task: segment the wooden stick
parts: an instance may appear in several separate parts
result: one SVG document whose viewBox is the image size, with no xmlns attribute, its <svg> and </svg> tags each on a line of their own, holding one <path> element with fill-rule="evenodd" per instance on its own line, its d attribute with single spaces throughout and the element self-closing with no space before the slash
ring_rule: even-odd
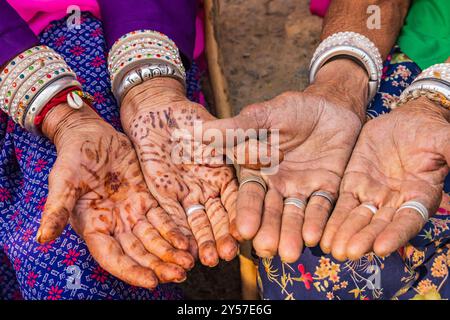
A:
<svg viewBox="0 0 450 320">
<path fill-rule="evenodd" d="M 217 0 L 204 0 L 205 16 L 205 27 L 206 49 L 209 73 L 211 83 L 215 102 L 215 108 L 219 118 L 226 118 L 231 117 L 233 113 L 231 105 L 230 105 L 227 82 L 222 67 L 222 60 L 216 36 L 217 30 L 215 26 L 219 9 L 219 4 Z"/>
</svg>

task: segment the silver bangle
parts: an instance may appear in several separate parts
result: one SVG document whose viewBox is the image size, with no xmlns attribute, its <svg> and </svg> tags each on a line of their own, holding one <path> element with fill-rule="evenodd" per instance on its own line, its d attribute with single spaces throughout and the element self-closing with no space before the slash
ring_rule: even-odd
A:
<svg viewBox="0 0 450 320">
<path fill-rule="evenodd" d="M 179 70 L 179 69 L 173 66 L 169 63 L 165 63 L 161 61 L 157 61 L 159 63 L 147 65 L 136 68 L 132 70 L 127 73 L 122 81 L 118 84 L 117 89 L 113 85 L 113 93 L 116 99 L 120 104 L 127 93 L 135 86 L 145 81 L 159 77 L 168 77 L 173 78 L 181 82 L 185 87 L 185 78 L 183 74 Z"/>
<path fill-rule="evenodd" d="M 24 115 L 24 128 L 28 131 L 32 133 L 38 135 L 42 134 L 34 124 L 34 121 L 36 117 L 42 110 L 52 98 L 60 92 L 68 88 L 76 86 L 81 87 L 80 83 L 74 77 L 70 76 L 65 76 L 60 78 L 56 78 L 41 89 L 30 103 Z"/>
<path fill-rule="evenodd" d="M 313 83 L 320 68 L 332 59 L 338 57 L 342 57 L 351 59 L 361 64 L 366 70 L 369 76 L 369 80 L 368 101 L 370 102 L 375 96 L 379 89 L 381 83 L 383 62 L 380 52 L 373 42 L 366 37 L 358 33 L 352 32 L 340 32 L 332 35 L 323 41 L 318 47 L 313 56 L 310 66 L 310 72 L 309 77 L 310 83 Z"/>
</svg>

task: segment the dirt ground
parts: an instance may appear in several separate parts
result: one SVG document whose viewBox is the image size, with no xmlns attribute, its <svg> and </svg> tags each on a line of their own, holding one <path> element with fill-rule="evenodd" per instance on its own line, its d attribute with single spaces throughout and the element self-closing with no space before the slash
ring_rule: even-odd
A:
<svg viewBox="0 0 450 320">
<path fill-rule="evenodd" d="M 285 91 L 302 89 L 307 85 L 308 67 L 314 49 L 318 44 L 321 27 L 321 19 L 311 15 L 308 9 L 309 0 L 218 0 L 219 6 L 219 17 L 216 28 L 225 74 L 229 89 L 230 99 L 234 113 L 251 103 L 269 99 Z M 200 266 L 196 267 L 190 274 L 187 281 L 183 286 L 187 299 L 241 299 L 240 286 L 239 263 L 236 259 L 229 263 L 221 263 L 218 267 L 210 269 Z"/>
</svg>

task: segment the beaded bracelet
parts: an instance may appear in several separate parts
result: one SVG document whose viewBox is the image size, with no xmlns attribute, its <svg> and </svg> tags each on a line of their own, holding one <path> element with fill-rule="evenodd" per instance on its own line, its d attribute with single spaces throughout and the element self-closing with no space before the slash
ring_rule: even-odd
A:
<svg viewBox="0 0 450 320">
<path fill-rule="evenodd" d="M 24 60 L 14 65 L 18 66 L 11 70 L 8 74 L 3 77 L 3 80 L 0 86 L 0 104 L 2 108 L 5 112 L 8 112 L 12 101 L 12 99 L 22 83 L 27 80 L 27 79 L 44 65 L 47 63 L 48 64 L 58 61 L 55 53 L 51 51 L 49 51 L 36 54 L 31 54 L 27 57 L 33 60 Z M 10 68 L 6 67 L 3 71 L 4 72 Z"/>
<path fill-rule="evenodd" d="M 177 47 L 173 41 L 168 37 L 164 34 L 157 31 L 151 30 L 137 30 L 128 33 L 122 36 L 115 42 L 111 48 L 111 52 L 112 52 L 116 51 L 119 47 L 125 43 L 131 42 L 132 41 L 138 39 L 142 41 L 142 37 L 151 37 L 153 41 L 160 41 L 166 43 L 171 46 L 175 48 L 177 48 Z"/>
<path fill-rule="evenodd" d="M 44 45 L 40 46 L 38 46 L 28 49 L 20 54 L 14 58 L 1 70 L 0 75 L 0 87 L 3 87 L 4 83 L 3 82 L 11 73 L 12 69 L 13 70 L 24 61 L 26 61 L 33 55 L 37 53 L 44 52 L 53 52 L 51 49 Z"/>
<path fill-rule="evenodd" d="M 174 66 L 178 63 L 178 54 L 172 54 L 164 50 L 152 48 L 140 48 L 127 52 L 126 54 L 122 54 L 117 60 L 111 69 L 113 74 L 117 73 L 119 68 L 123 68 L 128 64 L 139 59 L 152 58 L 163 59 L 170 63 L 171 61 L 175 61 Z"/>
<path fill-rule="evenodd" d="M 23 52 L 14 58 L 7 64 L 3 68 L 0 72 L 0 109 L 6 112 L 17 123 L 31 132 L 39 134 L 39 131 L 34 124 L 34 119 L 50 100 L 61 91 L 71 87 L 81 87 L 80 83 L 76 80 L 76 75 L 70 68 L 64 60 L 63 57 L 47 46 L 37 46 Z M 74 101 L 68 99 L 68 104 L 75 109 L 79 108 L 78 104 Z"/>
<path fill-rule="evenodd" d="M 177 55 L 178 51 L 176 47 L 169 46 L 165 43 L 163 41 L 149 40 L 151 41 L 142 42 L 142 40 L 134 40 L 133 42 L 127 43 L 124 44 L 115 51 L 117 56 L 114 60 L 119 60 L 121 56 L 125 53 L 130 49 L 135 50 L 133 49 L 146 48 L 152 48 L 160 50 L 163 52 L 169 52 L 173 54 L 173 55 Z M 109 70 L 113 67 L 112 64 L 113 61 L 111 60 L 108 65 Z"/>
<path fill-rule="evenodd" d="M 177 79 L 185 85 L 185 70 L 177 47 L 173 41 L 165 35 L 157 31 L 145 30 L 139 30 L 128 33 L 117 40 L 111 48 L 108 58 L 108 67 L 110 74 L 112 87 L 112 91 L 118 102 L 120 104 L 123 97 L 132 87 L 144 81 L 157 76 L 162 77 L 171 77 Z M 142 78 L 140 74 L 142 67 L 149 68 L 148 70 L 152 70 L 152 66 L 156 66 L 151 77 Z"/>
<path fill-rule="evenodd" d="M 65 62 L 58 62 L 58 60 L 54 60 L 49 64 L 39 67 L 36 72 L 28 76 L 27 80 L 21 83 L 18 90 L 13 93 L 10 98 L 10 103 L 9 112 L 11 116 L 15 115 L 18 105 L 19 101 L 25 97 L 32 96 L 36 93 L 37 89 L 44 83 L 44 80 L 40 79 L 48 73 L 50 73 L 59 68 L 65 67 Z"/>
<path fill-rule="evenodd" d="M 42 78 L 35 83 L 21 98 L 18 104 L 19 107 L 14 115 L 13 120 L 23 126 L 23 117 L 25 110 L 25 108 L 31 104 L 35 97 L 41 94 L 41 89 L 50 83 L 60 78 L 68 77 L 76 81 L 71 70 L 67 68 L 67 65 L 62 64 L 60 65 L 53 65 L 53 68 L 45 70 L 42 74 L 45 74 L 46 80 L 42 80 Z"/>
<path fill-rule="evenodd" d="M 422 97 L 426 97 L 432 101 L 437 103 L 447 110 L 450 110 L 450 63 L 445 63 L 443 64 L 436 64 L 423 71 L 413 82 L 409 87 L 404 90 L 399 99 L 398 102 L 392 104 L 390 109 L 394 109 L 408 102 Z"/>
</svg>

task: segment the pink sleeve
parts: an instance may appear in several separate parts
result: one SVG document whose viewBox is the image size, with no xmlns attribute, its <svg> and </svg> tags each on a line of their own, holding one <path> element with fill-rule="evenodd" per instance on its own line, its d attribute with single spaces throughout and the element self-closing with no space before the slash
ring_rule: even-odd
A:
<svg viewBox="0 0 450 320">
<path fill-rule="evenodd" d="M 331 0 L 311 0 L 310 7 L 310 9 L 311 13 L 319 16 L 324 17 L 326 13 L 331 2 Z"/>
</svg>

